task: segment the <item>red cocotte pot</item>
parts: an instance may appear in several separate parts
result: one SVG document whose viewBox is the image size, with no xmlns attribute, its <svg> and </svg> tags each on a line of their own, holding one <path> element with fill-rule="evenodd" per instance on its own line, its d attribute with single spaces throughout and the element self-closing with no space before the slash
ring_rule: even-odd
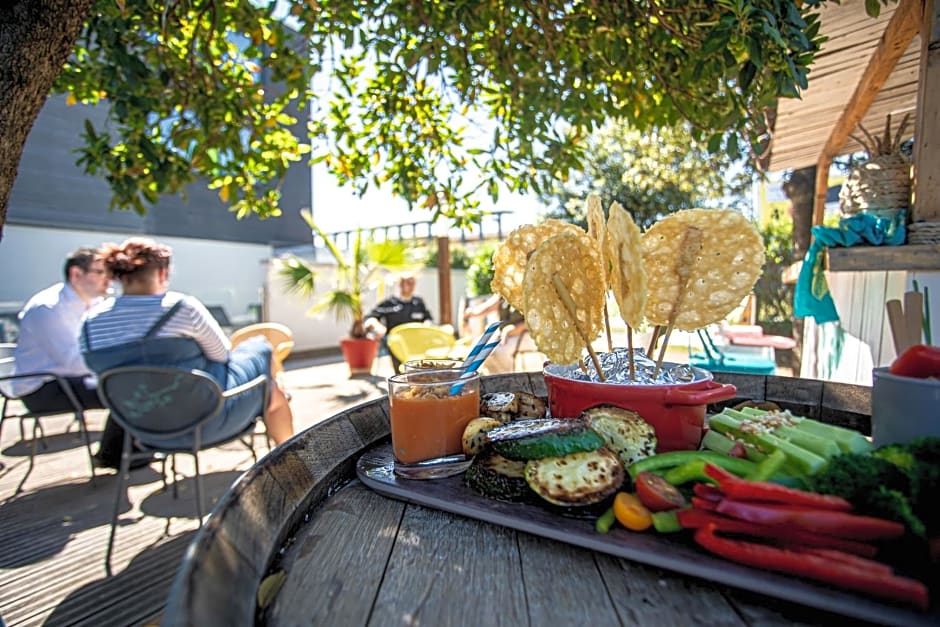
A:
<svg viewBox="0 0 940 627">
<path fill-rule="evenodd" d="M 602 405 L 611 405 L 634 411 L 655 428 L 658 442 L 657 452 L 697 449 L 702 437 L 707 404 L 734 398 L 737 391 L 734 385 L 714 382 L 711 372 L 693 367 L 696 379 L 687 383 L 649 385 L 605 383 L 577 380 L 562 376 L 568 367 L 548 364 L 543 371 L 548 391 L 548 398 L 551 415 L 555 417 L 577 417 L 583 410 Z M 667 363 L 663 367 L 675 365 Z"/>
</svg>

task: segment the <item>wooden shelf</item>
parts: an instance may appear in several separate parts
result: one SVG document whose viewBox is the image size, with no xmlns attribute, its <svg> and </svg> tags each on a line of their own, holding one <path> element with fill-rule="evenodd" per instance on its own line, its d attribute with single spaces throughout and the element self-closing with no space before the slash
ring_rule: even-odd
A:
<svg viewBox="0 0 940 627">
<path fill-rule="evenodd" d="M 827 267 L 830 272 L 847 271 L 886 271 L 901 270 L 940 271 L 940 244 L 921 244 L 917 245 L 832 247 L 827 250 Z"/>
</svg>

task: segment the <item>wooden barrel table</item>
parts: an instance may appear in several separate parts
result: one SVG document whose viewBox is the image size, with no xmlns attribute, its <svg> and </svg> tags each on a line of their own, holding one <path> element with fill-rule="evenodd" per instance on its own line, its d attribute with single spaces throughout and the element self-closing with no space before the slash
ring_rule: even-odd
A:
<svg viewBox="0 0 940 627">
<path fill-rule="evenodd" d="M 249 625 L 574 625 L 593 624 L 654 625 L 845 624 L 844 616 L 598 552 L 551 539 L 382 496 L 357 480 L 356 463 L 365 452 L 386 444 L 389 434 L 387 399 L 382 398 L 345 411 L 305 431 L 261 460 L 227 491 L 193 541 L 174 582 L 164 616 L 164 625 Z M 870 388 L 801 379 L 716 373 L 716 380 L 736 384 L 739 397 L 723 405 L 746 399 L 772 401 L 801 415 L 869 432 Z M 523 390 L 543 395 L 547 392 L 540 372 L 484 377 L 481 392 Z M 917 623 L 920 617 L 911 612 L 902 615 Z"/>
</svg>

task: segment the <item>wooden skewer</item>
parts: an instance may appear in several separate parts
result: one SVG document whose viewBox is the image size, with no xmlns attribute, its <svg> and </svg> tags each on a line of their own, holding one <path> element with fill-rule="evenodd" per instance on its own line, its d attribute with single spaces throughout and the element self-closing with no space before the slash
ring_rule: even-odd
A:
<svg viewBox="0 0 940 627">
<path fill-rule="evenodd" d="M 598 358 L 590 342 L 578 321 L 576 305 L 571 295 L 566 286 L 557 274 L 552 276 L 552 281 L 556 291 L 564 304 L 574 324 L 575 328 L 580 336 L 586 347 L 598 374 L 598 378 L 603 382 L 606 380 Z"/>
<path fill-rule="evenodd" d="M 649 357 L 651 357 L 658 341 L 659 335 L 663 328 L 661 325 L 655 325 L 653 329 L 651 338 L 649 346 L 647 349 L 646 354 Z"/>
<path fill-rule="evenodd" d="M 655 381 L 661 369 L 665 354 L 673 327 L 673 322 L 670 322 L 667 326 L 663 338 L 664 336 L 663 342 L 658 355 L 655 368 L 652 376 L 652 380 Z M 674 318 L 672 315 L 670 319 Z"/>
<path fill-rule="evenodd" d="M 682 248 L 676 269 L 676 273 L 679 279 L 679 289 L 669 317 L 663 345 L 660 351 L 652 377 L 654 382 L 660 372 L 668 342 L 676 320 L 682 308 L 688 285 L 697 255 L 701 248 L 703 233 L 699 228 L 690 225 L 684 232 Z"/>
<path fill-rule="evenodd" d="M 886 309 L 889 321 L 890 330 L 894 344 L 896 354 L 900 355 L 909 346 L 906 331 L 906 325 L 901 301 L 897 299 L 893 299 L 886 302 Z"/>
<path fill-rule="evenodd" d="M 629 361 L 629 375 L 631 381 L 635 380 L 635 364 L 633 352 L 633 335 L 632 328 L 627 324 L 628 357 Z"/>
<path fill-rule="evenodd" d="M 608 348 L 608 352 L 613 352 L 613 348 L 611 330 L 609 318 L 608 307 L 607 308 L 606 297 L 605 300 L 603 312 Z"/>
<path fill-rule="evenodd" d="M 908 341 L 908 346 L 912 346 L 921 343 L 923 326 L 923 295 L 915 291 L 909 291 L 904 293 L 904 314 L 906 330 Z"/>
</svg>

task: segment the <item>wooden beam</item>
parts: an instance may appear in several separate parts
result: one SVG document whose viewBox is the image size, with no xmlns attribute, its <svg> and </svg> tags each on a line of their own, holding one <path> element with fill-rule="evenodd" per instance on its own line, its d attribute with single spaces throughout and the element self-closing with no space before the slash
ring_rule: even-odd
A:
<svg viewBox="0 0 940 627">
<path fill-rule="evenodd" d="M 915 132 L 914 179 L 914 200 L 912 214 L 912 222 L 926 221 L 933 222 L 940 221 L 940 100 L 938 96 L 940 92 L 940 0 L 923 0 L 925 5 L 921 31 L 921 52 L 917 110 Z"/>
<path fill-rule="evenodd" d="M 901 0 L 884 31 L 854 92 L 840 118 L 834 126 L 817 162 L 817 182 L 813 224 L 821 224 L 823 219 L 829 167 L 833 159 L 840 154 L 848 138 L 862 119 L 901 57 L 921 28 L 924 0 Z"/>
</svg>

